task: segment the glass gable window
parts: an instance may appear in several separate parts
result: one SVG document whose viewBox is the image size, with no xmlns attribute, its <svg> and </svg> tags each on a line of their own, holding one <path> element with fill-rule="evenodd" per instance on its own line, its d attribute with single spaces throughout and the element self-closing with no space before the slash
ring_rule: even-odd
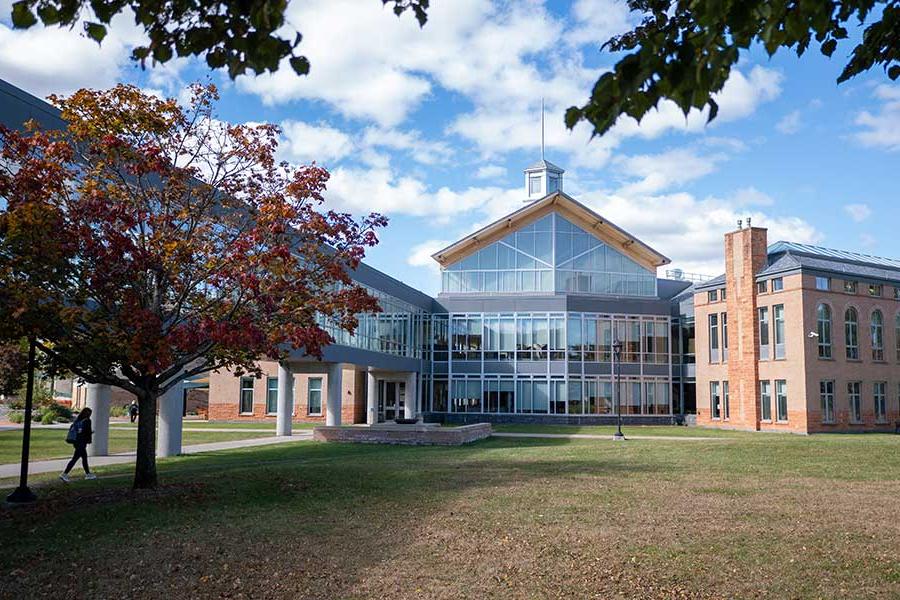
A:
<svg viewBox="0 0 900 600">
<path fill-rule="evenodd" d="M 442 275 L 442 291 L 446 293 L 515 293 L 530 292 L 549 293 L 553 291 L 606 295 L 640 296 L 651 297 L 656 295 L 656 272 L 642 266 L 556 213 L 551 213 L 530 224 L 524 226 L 500 240 L 445 268 Z"/>
</svg>

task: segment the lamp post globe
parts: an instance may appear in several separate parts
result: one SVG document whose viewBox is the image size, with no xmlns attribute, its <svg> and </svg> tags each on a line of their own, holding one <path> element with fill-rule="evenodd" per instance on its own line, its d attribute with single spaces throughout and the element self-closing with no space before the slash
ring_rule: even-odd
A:
<svg viewBox="0 0 900 600">
<path fill-rule="evenodd" d="M 614 367 L 614 388 L 616 403 L 616 408 L 617 430 L 613 437 L 617 441 L 624 441 L 625 437 L 621 429 L 621 404 L 620 400 L 621 396 L 619 383 L 620 375 L 620 369 L 622 345 L 620 340 L 616 338 L 613 343 Z"/>
</svg>

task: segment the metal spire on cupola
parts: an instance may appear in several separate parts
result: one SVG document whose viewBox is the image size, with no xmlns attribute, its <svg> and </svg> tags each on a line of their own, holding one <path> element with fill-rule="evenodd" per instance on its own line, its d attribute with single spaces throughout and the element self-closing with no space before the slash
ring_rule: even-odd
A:
<svg viewBox="0 0 900 600">
<path fill-rule="evenodd" d="M 564 170 L 545 159 L 545 117 L 544 98 L 541 97 L 541 126 L 540 149 L 540 161 L 525 169 L 526 203 L 531 203 L 557 191 L 562 191 L 562 177 Z"/>
</svg>

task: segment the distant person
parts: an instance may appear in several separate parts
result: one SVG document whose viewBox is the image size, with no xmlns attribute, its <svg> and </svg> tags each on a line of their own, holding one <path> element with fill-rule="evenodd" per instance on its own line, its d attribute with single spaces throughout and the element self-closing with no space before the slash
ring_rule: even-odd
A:
<svg viewBox="0 0 900 600">
<path fill-rule="evenodd" d="M 74 445 L 74 452 L 72 457 L 65 469 L 59 476 L 62 481 L 67 482 L 71 481 L 68 475 L 80 457 L 85 474 L 85 479 L 91 480 L 96 479 L 96 475 L 91 472 L 88 464 L 86 448 L 92 441 L 92 423 L 90 418 L 92 413 L 92 409 L 85 407 L 78 415 L 75 421 L 70 427 L 66 437 L 66 442 Z"/>
<path fill-rule="evenodd" d="M 132 401 L 128 408 L 128 412 L 130 417 L 131 423 L 135 423 L 136 419 L 137 419 L 139 410 L 138 409 L 138 405 L 136 400 L 132 400 Z"/>
</svg>

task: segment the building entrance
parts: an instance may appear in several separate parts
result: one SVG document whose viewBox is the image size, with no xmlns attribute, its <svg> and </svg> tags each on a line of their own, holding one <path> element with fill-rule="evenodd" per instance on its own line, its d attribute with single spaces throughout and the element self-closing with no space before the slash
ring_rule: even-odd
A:
<svg viewBox="0 0 900 600">
<path fill-rule="evenodd" d="M 379 380 L 378 385 L 378 422 L 392 421 L 395 419 L 404 417 L 404 413 L 406 398 L 406 385 L 404 381 L 388 380 Z"/>
</svg>

